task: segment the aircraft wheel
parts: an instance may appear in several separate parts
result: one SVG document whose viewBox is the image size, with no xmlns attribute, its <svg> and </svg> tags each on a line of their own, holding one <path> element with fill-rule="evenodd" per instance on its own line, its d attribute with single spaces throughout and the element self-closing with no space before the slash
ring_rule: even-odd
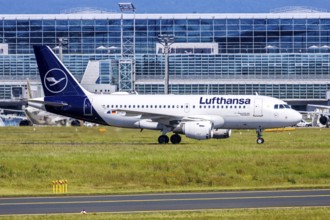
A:
<svg viewBox="0 0 330 220">
<path fill-rule="evenodd" d="M 168 136 L 164 135 L 160 135 L 162 136 L 159 136 L 158 141 L 159 144 L 166 144 L 170 141 L 169 140 Z"/>
<path fill-rule="evenodd" d="M 172 144 L 179 144 L 181 141 L 181 136 L 177 134 L 175 134 L 171 136 L 170 140 Z"/>
<path fill-rule="evenodd" d="M 258 138 L 257 140 L 257 144 L 263 144 L 264 143 L 264 139 L 262 138 Z"/>
<path fill-rule="evenodd" d="M 31 121 L 27 120 L 22 120 L 19 124 L 19 126 L 32 126 L 33 125 Z"/>
<path fill-rule="evenodd" d="M 71 126 L 80 126 L 81 125 L 79 120 L 74 120 L 71 122 Z"/>
</svg>

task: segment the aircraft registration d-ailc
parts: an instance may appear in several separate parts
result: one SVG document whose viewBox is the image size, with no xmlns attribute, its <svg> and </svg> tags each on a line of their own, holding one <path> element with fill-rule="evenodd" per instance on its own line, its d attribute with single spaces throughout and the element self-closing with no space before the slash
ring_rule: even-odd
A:
<svg viewBox="0 0 330 220">
<path fill-rule="evenodd" d="M 271 97 L 255 95 L 147 95 L 93 94 L 84 89 L 48 46 L 39 45 L 33 46 L 45 96 L 29 100 L 29 105 L 53 113 L 99 124 L 128 128 L 159 130 L 163 133 L 157 138 L 160 145 L 171 141 L 174 145 L 181 142 L 181 133 L 187 137 L 200 140 L 212 138 L 228 138 L 231 134 L 231 129 L 257 129 L 257 144 L 265 143 L 262 137 L 262 129 L 292 126 L 298 123 L 302 117 L 300 113 L 292 109 L 284 101 Z M 174 134 L 169 138 L 166 134 L 170 132 Z"/>
</svg>

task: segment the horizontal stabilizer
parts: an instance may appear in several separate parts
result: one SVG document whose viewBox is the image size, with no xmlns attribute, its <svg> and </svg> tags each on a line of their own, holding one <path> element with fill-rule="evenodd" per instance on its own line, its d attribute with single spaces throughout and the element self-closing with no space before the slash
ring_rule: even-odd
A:
<svg viewBox="0 0 330 220">
<path fill-rule="evenodd" d="M 29 99 L 28 102 L 30 103 L 34 103 L 46 105 L 56 107 L 61 107 L 69 105 L 66 103 L 51 102 L 47 101 L 33 99 Z"/>
</svg>

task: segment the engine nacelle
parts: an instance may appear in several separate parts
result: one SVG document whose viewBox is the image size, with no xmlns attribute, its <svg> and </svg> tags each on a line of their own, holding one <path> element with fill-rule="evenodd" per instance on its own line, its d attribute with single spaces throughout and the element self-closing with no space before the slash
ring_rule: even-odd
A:
<svg viewBox="0 0 330 220">
<path fill-rule="evenodd" d="M 31 121 L 29 120 L 22 120 L 21 122 L 20 120 L 19 126 L 32 126 L 33 125 Z"/>
<path fill-rule="evenodd" d="M 78 120 L 72 120 L 71 122 L 71 126 L 81 126 L 81 122 Z"/>
<path fill-rule="evenodd" d="M 321 115 L 319 119 L 320 124 L 325 125 L 327 125 L 329 119 L 327 119 L 329 118 L 323 115 Z"/>
<path fill-rule="evenodd" d="M 212 130 L 213 126 L 211 122 L 209 121 L 192 121 L 190 122 L 185 122 L 183 128 L 183 133 L 189 138 L 201 140 L 212 138 Z"/>
<path fill-rule="evenodd" d="M 160 123 L 152 121 L 153 120 L 147 119 L 143 119 L 145 120 L 141 120 L 135 123 L 135 126 L 142 129 L 159 130 L 163 129 L 162 128 L 162 125 Z"/>
<path fill-rule="evenodd" d="M 213 129 L 212 132 L 212 138 L 218 139 L 222 139 L 229 138 L 231 135 L 231 129 Z"/>
</svg>

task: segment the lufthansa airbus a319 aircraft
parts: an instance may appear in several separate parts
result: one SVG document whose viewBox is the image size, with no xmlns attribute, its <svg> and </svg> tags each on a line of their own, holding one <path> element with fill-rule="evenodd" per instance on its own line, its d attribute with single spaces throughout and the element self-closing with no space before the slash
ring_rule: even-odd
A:
<svg viewBox="0 0 330 220">
<path fill-rule="evenodd" d="M 271 97 L 255 95 L 152 95 L 94 94 L 87 91 L 80 85 L 70 72 L 62 63 L 48 46 L 40 45 L 33 47 L 44 91 L 45 97 L 30 99 L 28 105 L 53 113 L 91 122 L 106 125 L 128 128 L 159 130 L 163 133 L 157 138 L 160 144 L 171 142 L 176 145 L 181 142 L 181 133 L 190 138 L 201 140 L 212 138 L 222 139 L 230 137 L 232 129 L 257 129 L 257 144 L 265 143 L 262 137 L 262 130 L 268 128 L 276 128 L 296 125 L 302 118 L 301 114 L 291 108 L 284 101 Z M 169 138 L 166 134 L 170 132 L 174 134 Z"/>
</svg>

